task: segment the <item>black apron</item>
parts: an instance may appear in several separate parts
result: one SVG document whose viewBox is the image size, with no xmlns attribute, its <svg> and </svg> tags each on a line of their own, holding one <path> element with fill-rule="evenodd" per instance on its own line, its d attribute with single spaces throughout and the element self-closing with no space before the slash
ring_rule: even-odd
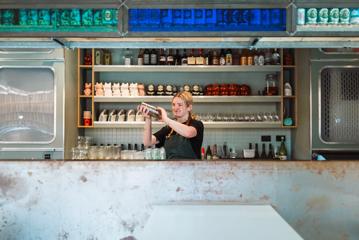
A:
<svg viewBox="0 0 359 240">
<path fill-rule="evenodd" d="M 169 137 L 169 138 L 165 140 L 164 146 L 166 153 L 166 158 L 169 159 L 197 159 L 197 157 L 193 149 L 189 139 L 186 138 L 178 134 L 174 134 Z"/>
</svg>

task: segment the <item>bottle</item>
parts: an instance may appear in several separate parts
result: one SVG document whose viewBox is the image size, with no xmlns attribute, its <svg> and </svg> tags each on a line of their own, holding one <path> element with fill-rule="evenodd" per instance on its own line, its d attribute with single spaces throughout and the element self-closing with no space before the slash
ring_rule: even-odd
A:
<svg viewBox="0 0 359 240">
<path fill-rule="evenodd" d="M 157 53 L 155 49 L 152 49 L 150 53 L 150 65 L 155 65 L 159 64 L 157 62 Z"/>
<path fill-rule="evenodd" d="M 175 64 L 174 59 L 174 57 L 172 53 L 172 49 L 169 49 L 169 52 L 166 59 L 167 59 L 167 65 L 174 65 Z"/>
<path fill-rule="evenodd" d="M 262 143 L 262 149 L 260 158 L 262 159 L 266 159 L 267 157 L 265 145 L 265 143 Z"/>
<path fill-rule="evenodd" d="M 165 54 L 165 50 L 163 49 L 160 50 L 159 61 L 159 65 L 166 65 L 167 58 Z"/>
<path fill-rule="evenodd" d="M 150 53 L 148 49 L 146 49 L 144 50 L 143 59 L 143 65 L 150 65 Z"/>
<path fill-rule="evenodd" d="M 218 154 L 217 153 L 217 146 L 215 143 L 212 148 L 213 148 L 212 153 L 212 159 L 214 160 L 218 160 L 219 158 Z"/>
<path fill-rule="evenodd" d="M 128 143 L 128 147 L 127 150 L 133 150 L 133 147 L 131 143 Z"/>
<path fill-rule="evenodd" d="M 124 65 L 131 65 L 132 63 L 132 55 L 129 48 L 127 48 L 125 52 L 124 59 Z"/>
<path fill-rule="evenodd" d="M 287 160 L 287 151 L 284 141 L 284 137 L 282 137 L 281 140 L 281 144 L 278 152 L 279 160 Z"/>
<path fill-rule="evenodd" d="M 292 88 L 289 82 L 286 82 L 284 86 L 284 96 L 292 96 Z"/>
<path fill-rule="evenodd" d="M 212 152 L 210 147 L 208 144 L 205 155 L 206 160 L 211 160 L 212 158 Z"/>
<path fill-rule="evenodd" d="M 205 149 L 203 146 L 201 149 L 201 160 L 205 160 L 206 158 L 205 153 Z"/>
<path fill-rule="evenodd" d="M 176 53 L 174 57 L 174 65 L 177 65 L 175 66 L 180 65 L 181 65 L 181 56 L 179 55 L 179 51 L 177 48 L 175 52 L 176 52 Z"/>
<path fill-rule="evenodd" d="M 258 143 L 255 143 L 255 154 L 254 158 L 257 159 L 259 158 L 259 152 L 258 147 Z"/>
<path fill-rule="evenodd" d="M 138 55 L 137 64 L 138 65 L 144 65 L 144 52 L 141 48 Z"/>
<path fill-rule="evenodd" d="M 253 50 L 249 50 L 249 52 L 247 58 L 247 65 L 254 65 L 254 54 Z"/>
<path fill-rule="evenodd" d="M 188 57 L 186 53 L 186 49 L 183 49 L 183 52 L 181 58 L 181 65 L 187 65 L 187 63 Z"/>
<path fill-rule="evenodd" d="M 274 159 L 274 152 L 272 144 L 270 142 L 269 147 L 269 152 L 267 158 L 270 159 Z"/>
<path fill-rule="evenodd" d="M 196 59 L 194 55 L 194 49 L 192 49 L 190 54 L 187 59 L 187 64 L 190 65 L 195 65 L 196 63 Z"/>
<path fill-rule="evenodd" d="M 220 52 L 219 63 L 221 65 L 225 65 L 226 63 L 226 58 L 224 52 L 224 51 L 222 48 Z"/>
<path fill-rule="evenodd" d="M 280 60 L 280 55 L 278 51 L 279 50 L 275 48 L 273 52 L 271 57 L 272 65 L 279 65 L 281 61 Z"/>
<path fill-rule="evenodd" d="M 216 50 L 214 50 L 212 56 L 212 65 L 219 65 L 219 58 Z"/>
<path fill-rule="evenodd" d="M 223 147 L 223 158 L 227 158 L 228 156 L 228 151 L 227 142 L 224 142 Z"/>
<path fill-rule="evenodd" d="M 134 149 L 135 151 L 139 151 L 137 142 L 135 145 L 134 143 Z"/>
<path fill-rule="evenodd" d="M 227 49 L 225 57 L 225 64 L 228 65 L 232 65 L 232 51 L 231 49 Z"/>
<path fill-rule="evenodd" d="M 212 65 L 212 62 L 210 50 L 207 50 L 205 54 L 205 65 Z"/>
<path fill-rule="evenodd" d="M 196 65 L 203 65 L 205 64 L 205 60 L 202 49 L 198 49 L 198 56 L 196 58 Z"/>
<path fill-rule="evenodd" d="M 240 58 L 240 65 L 247 65 L 247 52 L 245 48 L 243 51 L 239 52 Z"/>
</svg>

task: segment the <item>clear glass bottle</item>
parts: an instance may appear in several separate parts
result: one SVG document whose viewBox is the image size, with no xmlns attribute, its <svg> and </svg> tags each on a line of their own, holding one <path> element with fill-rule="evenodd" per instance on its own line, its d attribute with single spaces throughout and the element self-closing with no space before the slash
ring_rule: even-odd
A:
<svg viewBox="0 0 359 240">
<path fill-rule="evenodd" d="M 281 144 L 279 148 L 278 154 L 279 158 L 279 160 L 287 160 L 287 151 L 284 140 L 284 137 L 282 137 L 281 140 Z"/>
<path fill-rule="evenodd" d="M 144 50 L 142 49 L 140 49 L 139 52 L 137 59 L 137 65 L 144 65 Z"/>
<path fill-rule="evenodd" d="M 150 65 L 150 51 L 147 49 L 144 50 L 143 59 L 143 65 Z"/>
<path fill-rule="evenodd" d="M 226 65 L 232 65 L 233 61 L 232 60 L 232 51 L 231 49 L 227 49 L 226 51 L 225 58 Z"/>
<path fill-rule="evenodd" d="M 154 49 L 152 49 L 150 53 L 150 63 L 151 65 L 155 65 L 159 64 L 157 62 L 157 56 L 158 58 L 157 53 L 158 52 Z"/>
<path fill-rule="evenodd" d="M 205 156 L 206 160 L 211 160 L 212 158 L 212 154 L 211 147 L 208 145 L 207 147 Z"/>
<path fill-rule="evenodd" d="M 124 59 L 124 65 L 132 65 L 132 54 L 129 48 L 127 48 L 125 52 Z"/>
</svg>

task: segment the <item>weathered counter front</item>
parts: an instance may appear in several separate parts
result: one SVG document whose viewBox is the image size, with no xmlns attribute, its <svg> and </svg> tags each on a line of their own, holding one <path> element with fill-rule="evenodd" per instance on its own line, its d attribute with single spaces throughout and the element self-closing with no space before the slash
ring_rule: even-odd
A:
<svg viewBox="0 0 359 240">
<path fill-rule="evenodd" d="M 2 239 L 119 239 L 129 236 L 136 236 L 141 232 L 152 211 L 154 204 L 178 203 L 191 202 L 202 203 L 234 202 L 238 204 L 271 204 L 286 221 L 305 239 L 334 239 L 359 239 L 359 189 L 356 185 L 359 181 L 359 162 L 351 161 L 339 161 L 323 162 L 301 161 L 282 162 L 276 161 L 131 161 L 0 161 L 0 235 Z"/>
</svg>

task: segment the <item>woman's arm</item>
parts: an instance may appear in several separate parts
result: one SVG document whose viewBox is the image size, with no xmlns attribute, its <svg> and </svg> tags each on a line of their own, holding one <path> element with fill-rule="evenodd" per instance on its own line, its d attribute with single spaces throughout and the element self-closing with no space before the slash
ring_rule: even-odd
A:
<svg viewBox="0 0 359 240">
<path fill-rule="evenodd" d="M 164 122 L 176 132 L 182 136 L 188 138 L 192 138 L 196 136 L 197 134 L 197 130 L 193 126 L 189 126 L 176 121 L 169 118 L 168 117 L 165 109 L 159 107 L 158 109 L 161 111 L 161 121 L 163 121 Z"/>
<path fill-rule="evenodd" d="M 157 140 L 155 136 L 153 135 L 152 134 L 152 121 L 150 115 L 149 117 L 145 117 L 144 133 L 143 138 L 144 146 L 147 147 L 151 146 L 157 143 Z"/>
</svg>

